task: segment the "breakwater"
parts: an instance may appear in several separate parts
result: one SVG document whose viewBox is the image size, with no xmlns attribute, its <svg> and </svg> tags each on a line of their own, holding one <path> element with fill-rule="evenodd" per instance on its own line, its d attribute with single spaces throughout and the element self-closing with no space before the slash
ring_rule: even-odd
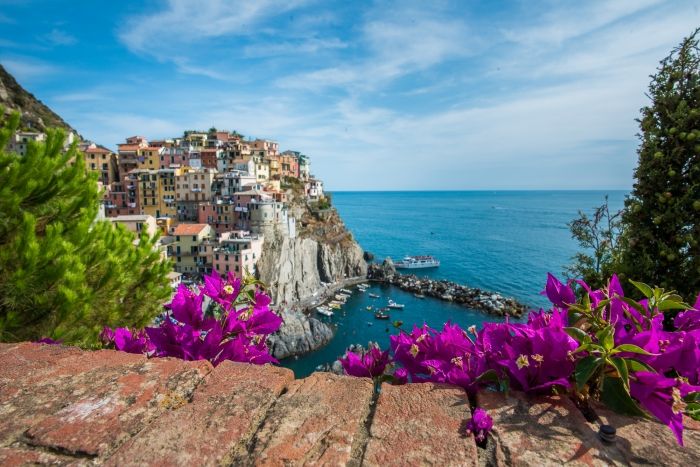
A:
<svg viewBox="0 0 700 467">
<path fill-rule="evenodd" d="M 380 264 L 371 264 L 368 269 L 367 278 L 371 280 L 390 284 L 406 291 L 460 304 L 466 307 L 496 316 L 506 316 L 521 317 L 527 310 L 526 306 L 511 298 L 504 297 L 497 293 L 470 287 L 446 280 L 438 280 L 417 276 L 413 274 L 401 274 L 397 272 L 391 259 L 387 258 Z"/>
</svg>

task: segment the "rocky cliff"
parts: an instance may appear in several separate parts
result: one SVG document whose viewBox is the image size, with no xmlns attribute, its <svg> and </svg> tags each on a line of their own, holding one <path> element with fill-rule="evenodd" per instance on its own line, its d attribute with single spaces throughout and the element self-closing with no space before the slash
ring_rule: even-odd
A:
<svg viewBox="0 0 700 467">
<path fill-rule="evenodd" d="M 0 106 L 4 107 L 5 112 L 19 111 L 21 115 L 21 121 L 22 129 L 43 132 L 50 127 L 58 127 L 76 133 L 60 116 L 55 113 L 32 94 L 25 90 L 15 79 L 12 75 L 8 73 L 2 65 L 0 65 Z"/>
<path fill-rule="evenodd" d="M 284 321 L 280 331 L 269 338 L 268 344 L 271 352 L 274 357 L 280 359 L 295 355 L 302 354 L 323 346 L 333 338 L 333 331 L 329 326 L 314 318 L 309 317 L 300 311 L 282 310 L 281 315 Z"/>
<path fill-rule="evenodd" d="M 367 264 L 363 257 L 363 251 L 346 228 L 335 210 L 315 211 L 312 206 L 303 206 L 296 195 L 293 195 L 290 204 L 290 212 L 297 220 L 298 233 L 294 239 L 282 232 L 276 232 L 271 236 L 266 236 L 263 254 L 257 266 L 259 278 L 269 286 L 273 300 L 276 304 L 293 303 L 305 303 L 313 300 L 319 294 L 326 284 L 339 284 L 349 279 L 367 276 Z"/>
</svg>

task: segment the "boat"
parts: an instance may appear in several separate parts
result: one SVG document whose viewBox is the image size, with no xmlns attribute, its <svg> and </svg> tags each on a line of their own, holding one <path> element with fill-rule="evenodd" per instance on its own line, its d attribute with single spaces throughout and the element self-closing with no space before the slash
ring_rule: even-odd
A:
<svg viewBox="0 0 700 467">
<path fill-rule="evenodd" d="M 334 297 L 335 299 L 344 303 L 346 301 L 347 297 L 347 296 L 340 294 L 336 294 Z"/>
<path fill-rule="evenodd" d="M 342 305 L 336 302 L 330 302 L 328 306 L 332 309 L 340 309 Z"/>
<path fill-rule="evenodd" d="M 368 284 L 362 283 L 357 285 L 357 289 L 365 290 L 369 288 L 370 286 Z"/>
<path fill-rule="evenodd" d="M 368 311 L 372 311 L 373 309 L 374 308 L 370 305 L 371 306 L 367 306 L 366 309 Z"/>
<path fill-rule="evenodd" d="M 440 267 L 440 261 L 435 258 L 431 256 L 405 256 L 403 259 L 394 263 L 395 268 L 400 269 L 412 269 L 427 268 Z"/>
<path fill-rule="evenodd" d="M 406 306 L 403 304 L 399 304 L 392 300 L 389 300 L 387 307 L 393 309 L 402 309 Z"/>
<path fill-rule="evenodd" d="M 345 294 L 350 295 L 352 294 L 352 291 L 344 288 L 342 288 L 338 291 Z"/>
<path fill-rule="evenodd" d="M 426 296 L 424 294 L 420 293 L 415 293 L 414 296 L 415 298 L 424 299 Z"/>
<path fill-rule="evenodd" d="M 377 294 L 371 293 L 369 295 L 370 298 L 379 298 L 381 297 Z"/>
<path fill-rule="evenodd" d="M 316 311 L 320 314 L 330 317 L 333 316 L 334 313 L 329 308 L 322 306 L 318 307 L 317 306 Z"/>
<path fill-rule="evenodd" d="M 374 314 L 376 320 L 377 319 L 387 320 L 391 317 L 387 314 L 379 311 Z"/>
</svg>

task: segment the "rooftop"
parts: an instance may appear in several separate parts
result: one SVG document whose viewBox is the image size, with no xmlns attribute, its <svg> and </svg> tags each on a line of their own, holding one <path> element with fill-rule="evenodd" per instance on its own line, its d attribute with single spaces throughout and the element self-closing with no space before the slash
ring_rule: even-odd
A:
<svg viewBox="0 0 700 467">
<path fill-rule="evenodd" d="M 198 235 L 201 231 L 210 226 L 207 224 L 180 224 L 174 229 L 173 235 L 180 235 L 184 236 L 191 235 Z"/>
</svg>

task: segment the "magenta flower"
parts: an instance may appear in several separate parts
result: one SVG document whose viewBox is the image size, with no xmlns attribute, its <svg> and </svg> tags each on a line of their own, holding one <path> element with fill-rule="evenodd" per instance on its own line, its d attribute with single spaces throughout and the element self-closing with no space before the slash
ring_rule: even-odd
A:
<svg viewBox="0 0 700 467">
<path fill-rule="evenodd" d="M 407 384 L 408 382 L 408 371 L 404 368 L 397 368 L 393 374 L 394 378 L 394 384 L 399 385 Z"/>
<path fill-rule="evenodd" d="M 683 399 L 688 393 L 699 391 L 700 387 L 690 385 L 677 379 L 667 377 L 656 373 L 646 372 L 636 372 L 630 382 L 630 391 L 632 396 L 639 401 L 640 405 L 671 429 L 680 445 L 683 446 L 683 415 L 686 405 Z"/>
<path fill-rule="evenodd" d="M 241 289 L 242 283 L 241 279 L 234 277 L 230 271 L 227 275 L 227 279 L 225 281 L 215 269 L 212 274 L 204 277 L 205 284 L 202 288 L 202 292 L 216 302 L 221 305 L 224 310 L 230 310 L 238 297 Z"/>
<path fill-rule="evenodd" d="M 112 341 L 116 349 L 122 351 L 130 353 L 147 353 L 153 350 L 153 347 L 149 341 L 148 336 L 143 331 L 139 332 L 133 332 L 126 328 L 118 328 L 113 331 L 113 339 Z M 103 335 L 107 336 L 111 335 L 103 330 Z"/>
<path fill-rule="evenodd" d="M 544 292 L 550 301 L 556 306 L 565 309 L 570 305 L 576 302 L 575 294 L 569 285 L 564 285 L 550 273 L 548 274 L 546 286 Z"/>
<path fill-rule="evenodd" d="M 207 328 L 211 325 L 211 321 L 205 324 L 205 320 L 202 309 L 204 295 L 200 293 L 196 293 L 182 283 L 178 288 L 177 292 L 173 298 L 172 302 L 166 306 L 171 310 L 173 316 L 178 322 L 192 326 L 196 328 Z"/>
<path fill-rule="evenodd" d="M 351 376 L 360 377 L 367 377 L 372 378 L 380 376 L 384 373 L 386 367 L 390 360 L 388 351 L 383 352 L 377 347 L 373 346 L 362 355 L 348 351 L 345 356 L 340 361 L 346 373 Z"/>
<path fill-rule="evenodd" d="M 63 341 L 57 340 L 56 340 L 46 337 L 45 337 L 35 342 L 38 343 L 50 345 L 61 345 Z"/>
<path fill-rule="evenodd" d="M 481 444 L 485 442 L 488 434 L 493 427 L 493 421 L 490 415 L 486 411 L 481 408 L 476 408 L 473 413 L 471 418 L 467 423 L 466 430 L 467 434 L 473 434 L 477 443 Z"/>
</svg>

